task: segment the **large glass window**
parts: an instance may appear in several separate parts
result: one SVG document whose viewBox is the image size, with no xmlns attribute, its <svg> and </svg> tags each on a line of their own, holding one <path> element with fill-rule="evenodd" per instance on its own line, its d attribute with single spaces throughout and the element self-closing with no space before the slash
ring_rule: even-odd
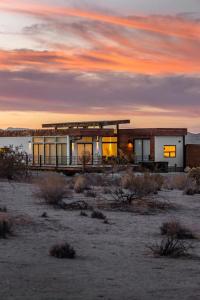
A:
<svg viewBox="0 0 200 300">
<path fill-rule="evenodd" d="M 176 156 L 176 145 L 165 145 L 164 148 L 164 157 L 167 158 L 175 158 Z"/>
<path fill-rule="evenodd" d="M 64 165 L 67 164 L 67 149 L 66 144 L 57 144 L 57 156 L 58 164 Z"/>
<path fill-rule="evenodd" d="M 33 147 L 33 153 L 34 163 L 37 164 L 42 163 L 43 161 L 44 149 L 44 145 L 42 144 L 34 144 Z"/>
<path fill-rule="evenodd" d="M 117 157 L 117 137 L 103 137 L 102 140 L 102 156 L 107 157 Z"/>
<path fill-rule="evenodd" d="M 117 143 L 104 143 L 103 142 L 102 147 L 103 156 L 108 157 L 117 157 Z"/>
</svg>

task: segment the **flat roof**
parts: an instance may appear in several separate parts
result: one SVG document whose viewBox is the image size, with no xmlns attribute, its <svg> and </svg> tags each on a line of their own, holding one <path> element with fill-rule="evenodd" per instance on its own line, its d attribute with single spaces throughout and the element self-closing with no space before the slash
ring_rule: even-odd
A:
<svg viewBox="0 0 200 300">
<path fill-rule="evenodd" d="M 93 121 L 75 122 L 55 123 L 46 124 L 42 124 L 42 128 L 83 128 L 94 127 L 98 127 L 102 128 L 105 126 L 115 125 L 124 124 L 130 124 L 130 120 L 111 120 L 107 121 Z"/>
</svg>

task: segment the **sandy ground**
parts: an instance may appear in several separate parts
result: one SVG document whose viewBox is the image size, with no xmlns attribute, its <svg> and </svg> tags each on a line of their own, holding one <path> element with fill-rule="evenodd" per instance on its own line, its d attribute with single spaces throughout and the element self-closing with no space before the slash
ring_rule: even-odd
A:
<svg viewBox="0 0 200 300">
<path fill-rule="evenodd" d="M 145 245 L 149 243 L 162 240 L 158 229 L 162 222 L 176 217 L 200 233 L 200 195 L 190 196 L 183 195 L 181 191 L 160 191 L 160 196 L 177 204 L 179 209 L 153 215 L 140 215 L 131 213 L 105 212 L 111 224 L 105 224 L 100 220 L 80 216 L 78 211 L 67 211 L 55 209 L 40 203 L 33 195 L 34 186 L 30 184 L 18 183 L 11 184 L 4 182 L 0 182 L 0 205 L 6 205 L 9 212 L 14 215 L 23 215 L 27 221 L 24 225 L 16 226 L 15 236 L 5 240 L 0 240 L 0 300 L 7 300 L 94 300 L 98 299 L 115 300 L 124 300 L 190 299 L 200 299 L 200 259 L 190 259 L 154 258 Z M 73 260 L 65 260 L 53 258 L 48 255 L 50 246 L 61 241 L 66 241 L 73 245 L 77 252 L 77 258 Z M 195 240 L 192 252 L 200 256 L 200 242 Z M 41 214 L 46 211 L 48 215 L 48 219 L 41 218 Z"/>
</svg>

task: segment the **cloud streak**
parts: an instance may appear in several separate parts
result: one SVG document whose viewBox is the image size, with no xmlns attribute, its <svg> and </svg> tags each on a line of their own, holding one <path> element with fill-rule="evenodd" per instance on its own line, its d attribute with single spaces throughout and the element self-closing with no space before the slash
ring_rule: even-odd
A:
<svg viewBox="0 0 200 300">
<path fill-rule="evenodd" d="M 14 5 L 8 1 L 1 1 L 0 5 L 0 9 L 6 11 L 34 16 L 38 18 L 66 17 L 76 17 L 105 23 L 134 29 L 147 31 L 178 37 L 182 37 L 192 39 L 200 38 L 200 22 L 190 19 L 184 18 L 181 16 L 156 16 L 158 15 L 150 16 L 132 16 L 122 17 L 115 15 L 104 14 L 99 12 L 83 10 L 75 8 L 67 7 L 68 8 L 63 7 L 51 6 L 44 5 L 22 4 L 16 1 Z"/>
</svg>

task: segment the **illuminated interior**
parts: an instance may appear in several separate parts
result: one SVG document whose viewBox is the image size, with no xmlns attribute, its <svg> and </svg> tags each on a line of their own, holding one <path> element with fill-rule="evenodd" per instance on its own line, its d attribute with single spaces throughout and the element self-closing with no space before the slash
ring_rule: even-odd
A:
<svg viewBox="0 0 200 300">
<path fill-rule="evenodd" d="M 105 157 L 117 157 L 117 137 L 103 137 L 102 140 L 102 155 Z"/>
<path fill-rule="evenodd" d="M 67 146 L 66 137 L 34 137 L 33 140 L 33 160 L 35 164 L 41 163 L 53 165 L 57 163 L 60 164 L 66 164 L 67 158 Z"/>
<path fill-rule="evenodd" d="M 168 145 L 164 146 L 164 157 L 167 158 L 175 158 L 176 156 L 176 146 L 174 145 Z"/>
</svg>

